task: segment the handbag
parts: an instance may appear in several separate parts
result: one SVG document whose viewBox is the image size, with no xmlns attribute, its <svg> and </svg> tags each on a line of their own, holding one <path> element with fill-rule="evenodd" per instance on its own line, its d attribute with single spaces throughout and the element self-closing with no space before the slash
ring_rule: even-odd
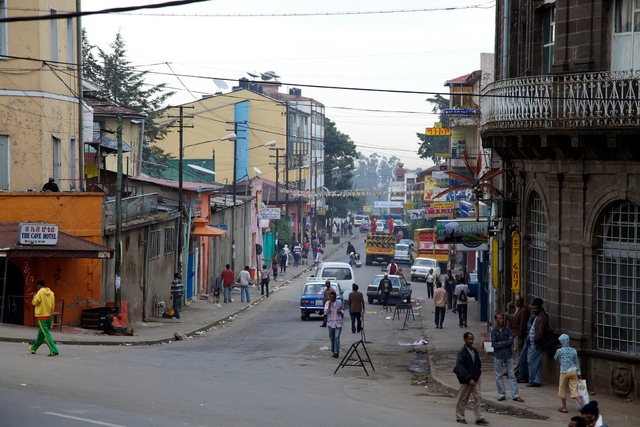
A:
<svg viewBox="0 0 640 427">
<path fill-rule="evenodd" d="M 589 394 L 588 391 L 587 387 L 587 383 L 585 379 L 581 379 L 583 380 L 578 380 L 577 385 L 577 391 L 579 396 L 582 400 L 584 405 L 590 402 Z M 581 407 L 577 400 L 575 401 L 576 407 L 577 409 L 581 409 Z"/>
</svg>

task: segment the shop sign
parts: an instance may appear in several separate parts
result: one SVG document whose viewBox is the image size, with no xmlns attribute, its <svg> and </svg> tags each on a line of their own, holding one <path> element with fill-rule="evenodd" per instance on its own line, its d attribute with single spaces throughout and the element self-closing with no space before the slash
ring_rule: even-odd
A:
<svg viewBox="0 0 640 427">
<path fill-rule="evenodd" d="M 59 229 L 57 225 L 51 224 L 25 223 L 20 223 L 18 231 L 18 243 L 25 245 L 56 245 L 58 241 Z"/>
</svg>

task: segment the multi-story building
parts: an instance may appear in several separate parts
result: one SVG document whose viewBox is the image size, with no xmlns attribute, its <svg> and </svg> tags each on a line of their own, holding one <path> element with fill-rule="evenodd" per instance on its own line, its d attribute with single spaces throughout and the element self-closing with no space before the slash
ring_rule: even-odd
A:
<svg viewBox="0 0 640 427">
<path fill-rule="evenodd" d="M 634 0 L 564 2 L 549 0 L 537 1 L 512 0 L 496 3 L 496 80 L 482 94 L 482 136 L 484 147 L 493 149 L 505 165 L 516 169 L 504 181 L 505 191 L 518 201 L 516 212 L 503 212 L 504 224 L 522 232 L 522 293 L 528 304 L 536 297 L 542 298 L 554 329 L 570 336 L 581 357 L 583 372 L 590 380 L 590 390 L 630 397 L 640 397 L 637 381 L 640 372 L 640 128 L 640 75 L 637 70 L 640 63 L 640 9 Z M 496 309 L 505 310 L 513 297 L 509 281 L 503 281 L 498 289 Z M 547 379 L 556 381 L 557 372 L 548 353 L 543 366 Z"/>
</svg>

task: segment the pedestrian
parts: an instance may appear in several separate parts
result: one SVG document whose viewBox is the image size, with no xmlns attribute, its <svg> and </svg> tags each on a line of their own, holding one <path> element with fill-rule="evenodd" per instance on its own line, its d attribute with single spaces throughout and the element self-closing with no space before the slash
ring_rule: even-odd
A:
<svg viewBox="0 0 640 427">
<path fill-rule="evenodd" d="M 332 236 L 337 235 L 338 231 L 337 222 L 336 224 L 335 220 L 332 226 Z"/>
<path fill-rule="evenodd" d="M 249 283 L 251 279 L 249 271 L 249 267 L 247 264 L 238 276 L 238 282 L 240 283 L 241 293 L 241 302 L 245 302 L 245 294 L 246 296 L 246 302 L 250 304 Z"/>
<path fill-rule="evenodd" d="M 353 266 L 355 262 L 354 257 L 356 250 L 355 252 L 355 248 L 351 242 L 349 242 L 346 251 L 347 256 L 348 254 L 349 260 L 348 262 L 350 266 Z"/>
<path fill-rule="evenodd" d="M 266 290 L 266 296 L 268 299 L 269 295 L 269 281 L 270 271 L 266 264 L 262 266 L 262 269 L 260 273 L 261 277 L 261 295 L 264 295 Z"/>
<path fill-rule="evenodd" d="M 562 347 L 556 351 L 554 359 L 560 361 L 560 371 L 558 396 L 561 398 L 562 406 L 558 411 L 563 413 L 567 413 L 566 394 L 567 385 L 570 391 L 570 397 L 576 400 L 581 407 L 585 405 L 578 393 L 577 388 L 578 379 L 582 379 L 580 365 L 576 350 L 570 346 L 570 337 L 566 334 L 562 334 L 559 338 Z"/>
<path fill-rule="evenodd" d="M 531 310 L 535 317 L 529 331 L 528 336 L 529 345 L 527 359 L 529 374 L 529 382 L 525 387 L 541 387 L 542 375 L 542 360 L 545 350 L 540 345 L 540 341 L 543 336 L 549 329 L 548 318 L 543 308 L 543 301 L 539 298 L 535 298 L 531 306 Z"/>
<path fill-rule="evenodd" d="M 349 222 L 347 227 L 349 235 L 353 236 L 353 223 L 351 222 Z"/>
<path fill-rule="evenodd" d="M 455 294 L 455 286 L 456 288 L 458 284 L 462 283 L 460 280 L 460 275 L 458 274 L 457 273 L 454 277 L 454 285 L 453 304 L 453 312 L 454 314 L 457 313 L 457 298 Z"/>
<path fill-rule="evenodd" d="M 285 249 L 287 248 L 283 248 L 281 252 L 280 268 L 280 272 L 283 274 L 286 273 L 286 270 L 288 258 L 288 254 L 286 250 Z"/>
<path fill-rule="evenodd" d="M 50 177 L 47 183 L 44 184 L 42 190 L 44 192 L 59 192 L 59 188 L 57 184 L 55 182 L 55 178 L 51 177 Z"/>
<path fill-rule="evenodd" d="M 490 424 L 481 415 L 480 409 L 481 405 L 480 377 L 481 375 L 481 362 L 480 357 L 477 351 L 473 346 L 474 342 L 474 335 L 470 332 L 465 332 L 463 335 L 465 345 L 459 350 L 456 359 L 456 364 L 454 371 L 460 384 L 456 404 L 456 420 L 458 423 L 467 424 L 465 417 L 465 410 L 470 397 L 474 399 L 474 413 L 477 425 L 486 425 Z"/>
<path fill-rule="evenodd" d="M 469 285 L 470 281 L 470 275 L 469 273 L 466 265 L 463 265 L 462 268 L 461 277 L 461 281 L 466 284 Z"/>
<path fill-rule="evenodd" d="M 586 427 L 586 423 L 584 419 L 580 416 L 575 416 L 571 418 L 571 419 L 568 423 L 568 427 Z"/>
<path fill-rule="evenodd" d="M 323 307 L 330 299 L 330 293 L 333 292 L 330 281 L 326 279 L 325 285 L 326 287 L 323 294 Z M 326 312 L 323 316 L 323 323 L 319 326 L 322 327 L 326 327 L 327 323 L 327 319 Z"/>
<path fill-rule="evenodd" d="M 519 362 L 519 366 L 518 383 L 529 383 L 529 372 L 527 358 L 528 360 L 529 344 L 528 335 L 534 320 L 536 316 L 531 312 L 526 328 L 526 334 L 524 340 L 524 346 L 520 358 Z"/>
<path fill-rule="evenodd" d="M 315 262 L 317 263 L 321 263 L 323 262 L 323 258 L 324 250 L 320 244 L 318 244 L 317 247 L 316 251 L 316 255 Z"/>
<path fill-rule="evenodd" d="M 389 263 L 386 268 L 386 273 L 387 271 L 388 275 L 395 275 L 397 271 L 398 267 L 394 260 L 394 258 L 391 258 Z"/>
<path fill-rule="evenodd" d="M 599 413 L 598 402 L 594 400 L 584 405 L 581 410 L 582 417 L 586 423 L 586 427 L 608 427 L 608 425 L 603 421 L 602 417 Z"/>
<path fill-rule="evenodd" d="M 468 297 L 469 290 L 468 285 L 463 283 L 459 283 L 454 290 L 454 294 L 456 298 L 456 306 L 457 312 L 459 319 L 459 328 L 467 327 L 467 319 Z"/>
<path fill-rule="evenodd" d="M 298 267 L 300 264 L 302 251 L 302 247 L 298 241 L 294 246 L 292 250 L 294 259 L 294 267 Z"/>
<path fill-rule="evenodd" d="M 392 286 L 393 286 L 391 281 L 388 277 L 388 273 L 385 272 L 383 277 L 380 281 L 378 288 L 378 290 L 381 294 L 383 306 L 383 308 L 388 308 L 388 302 L 390 294 L 392 290 Z"/>
<path fill-rule="evenodd" d="M 442 284 L 438 281 L 436 284 L 436 288 L 433 295 L 434 302 L 435 308 L 435 321 L 436 329 L 442 329 L 446 311 L 446 292 L 444 288 L 442 288 Z"/>
<path fill-rule="evenodd" d="M 173 303 L 174 316 L 176 319 L 180 319 L 180 315 L 181 303 L 183 298 L 184 292 L 184 287 L 181 274 L 176 272 L 174 274 L 174 278 L 171 285 L 171 296 Z"/>
<path fill-rule="evenodd" d="M 386 222 L 387 224 L 388 233 L 391 235 L 393 235 L 394 221 L 392 217 L 389 217 Z"/>
<path fill-rule="evenodd" d="M 530 316 L 529 308 L 524 303 L 524 298 L 520 295 L 515 295 L 515 301 L 516 309 L 509 325 L 514 335 L 513 354 L 513 358 L 516 365 L 514 370 L 517 377 L 519 377 L 519 362 L 522 351 L 524 347 L 524 342 L 527 335 L 527 322 Z"/>
<path fill-rule="evenodd" d="M 376 233 L 377 231 L 377 222 L 375 216 L 371 216 L 370 227 L 371 234 L 372 233 Z"/>
<path fill-rule="evenodd" d="M 401 276 L 406 279 L 404 275 L 403 271 L 401 267 L 398 267 L 397 272 L 396 270 L 396 275 Z"/>
<path fill-rule="evenodd" d="M 435 277 L 434 270 L 431 268 L 428 273 L 426 277 L 427 294 L 429 299 L 433 299 L 434 289 L 434 283 Z"/>
<path fill-rule="evenodd" d="M 351 327 L 352 333 L 361 332 L 362 328 L 362 316 L 365 310 L 365 306 L 364 297 L 362 293 L 358 290 L 359 288 L 357 284 L 353 283 L 352 287 L 352 291 L 349 295 L 348 305 L 351 321 Z"/>
<path fill-rule="evenodd" d="M 50 333 L 50 329 L 53 321 L 52 316 L 55 306 L 55 297 L 53 292 L 46 285 L 44 280 L 37 280 L 37 286 L 38 290 L 31 301 L 34 307 L 35 317 L 39 327 L 37 337 L 34 343 L 28 347 L 31 354 L 35 354 L 39 347 L 45 342 L 49 348 L 49 356 L 57 356 L 59 352 L 55 343 Z"/>
<path fill-rule="evenodd" d="M 325 302 L 324 313 L 327 317 L 327 325 L 329 332 L 329 336 L 331 344 L 332 357 L 337 358 L 339 357 L 340 345 L 340 337 L 343 325 L 343 316 L 344 306 L 342 300 L 336 300 L 336 293 L 333 289 L 329 295 L 329 301 Z"/>
<path fill-rule="evenodd" d="M 317 238 L 315 235 L 315 233 L 312 233 L 311 244 L 312 254 L 314 262 L 315 261 L 317 257 L 317 250 L 319 243 Z"/>
<path fill-rule="evenodd" d="M 229 264 L 226 264 L 226 269 L 221 273 L 221 277 L 223 280 L 223 293 L 224 303 L 232 302 L 232 291 L 233 283 L 235 275 Z"/>
<path fill-rule="evenodd" d="M 445 289 L 447 296 L 447 307 L 450 311 L 453 307 L 456 313 L 454 305 L 454 298 L 453 294 L 455 286 L 455 280 L 449 268 L 445 277 Z"/>
<path fill-rule="evenodd" d="M 505 366 L 508 379 L 510 383 L 511 395 L 512 400 L 518 402 L 525 402 L 519 395 L 517 381 L 514 372 L 514 363 L 512 351 L 513 339 L 513 333 L 509 326 L 504 325 L 504 318 L 502 314 L 495 314 L 494 318 L 495 324 L 491 331 L 491 341 L 494 352 L 494 370 L 498 395 L 498 401 L 502 401 L 506 399 L 506 393 L 504 383 L 503 366 Z"/>
</svg>

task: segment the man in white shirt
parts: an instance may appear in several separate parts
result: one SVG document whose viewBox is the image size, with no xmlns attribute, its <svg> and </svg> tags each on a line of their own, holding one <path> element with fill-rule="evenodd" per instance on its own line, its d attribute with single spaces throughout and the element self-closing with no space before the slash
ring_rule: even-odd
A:
<svg viewBox="0 0 640 427">
<path fill-rule="evenodd" d="M 246 295 L 246 302 L 250 304 L 249 283 L 251 279 L 249 271 L 249 266 L 245 266 L 243 270 L 239 274 L 238 279 L 240 283 L 241 291 L 241 302 L 245 302 L 245 293 Z"/>
<path fill-rule="evenodd" d="M 467 327 L 467 310 L 469 289 L 467 284 L 463 283 L 459 283 L 454 290 L 454 297 L 455 295 L 457 306 L 456 304 L 457 311 L 459 318 L 459 328 Z"/>
<path fill-rule="evenodd" d="M 329 332 L 329 336 L 331 343 L 332 357 L 337 358 L 339 357 L 340 343 L 340 337 L 343 325 L 343 316 L 344 306 L 342 301 L 336 299 L 336 292 L 332 290 L 329 295 L 329 301 L 325 302 L 324 313 L 327 317 L 327 325 Z"/>
</svg>

